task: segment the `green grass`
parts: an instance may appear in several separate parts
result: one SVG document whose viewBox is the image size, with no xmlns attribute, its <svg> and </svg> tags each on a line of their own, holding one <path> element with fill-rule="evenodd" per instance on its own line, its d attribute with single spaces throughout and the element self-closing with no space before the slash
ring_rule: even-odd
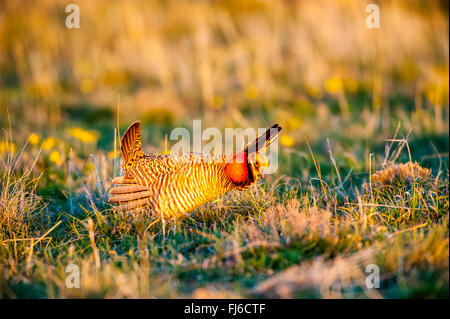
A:
<svg viewBox="0 0 450 319">
<path fill-rule="evenodd" d="M 31 174 L 16 175 L 12 167 L 13 160 L 5 162 L 5 172 L 1 179 L 1 208 L 0 269 L 5 275 L 0 282 L 0 291 L 3 298 L 88 297 L 342 297 L 397 298 L 448 297 L 448 173 L 442 172 L 437 180 L 432 176 L 412 181 L 396 178 L 386 185 L 373 183 L 370 192 L 367 185 L 346 185 L 331 177 L 319 182 L 302 186 L 298 179 L 277 179 L 273 176 L 263 184 L 259 184 L 244 192 L 233 192 L 214 202 L 204 205 L 188 216 L 179 220 L 153 223 L 155 217 L 142 214 L 135 215 L 110 209 L 106 203 L 108 184 L 98 189 L 95 183 L 74 179 L 73 185 L 81 184 L 72 190 L 72 212 L 68 203 L 68 189 L 55 196 L 39 195 L 48 193 Z M 365 288 L 365 266 L 376 263 L 381 271 L 381 288 L 374 292 Z M 65 287 L 65 267 L 70 264 L 79 265 L 81 272 L 81 289 L 70 289 Z M 354 268 L 356 273 L 347 274 L 346 267 Z M 61 170 L 62 180 L 69 177 Z M 309 277 L 304 274 L 316 269 Z"/>
</svg>

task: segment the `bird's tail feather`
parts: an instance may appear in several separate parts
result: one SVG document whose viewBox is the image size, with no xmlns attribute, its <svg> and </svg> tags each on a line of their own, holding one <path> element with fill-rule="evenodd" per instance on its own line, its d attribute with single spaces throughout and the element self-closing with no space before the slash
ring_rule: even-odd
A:
<svg viewBox="0 0 450 319">
<path fill-rule="evenodd" d="M 119 204 L 119 208 L 123 210 L 131 210 L 148 205 L 149 201 L 153 194 L 147 187 L 137 184 L 134 179 L 121 176 L 113 179 L 112 183 L 116 185 L 109 192 L 111 196 L 108 201 L 109 203 L 114 204 Z"/>
<path fill-rule="evenodd" d="M 112 195 L 107 202 L 114 204 L 119 204 L 118 209 L 133 210 L 139 207 L 147 205 L 152 193 L 147 187 L 140 185 L 137 182 L 128 171 L 133 163 L 134 163 L 144 156 L 141 138 L 141 121 L 136 121 L 129 127 L 123 136 L 121 142 L 121 150 L 123 159 L 123 163 L 122 167 L 125 172 L 125 176 L 115 177 L 111 183 L 115 185 L 110 191 L 110 195 Z"/>
<path fill-rule="evenodd" d="M 121 150 L 124 162 L 124 166 L 126 167 L 140 158 L 144 155 L 142 147 L 141 134 L 141 121 L 137 121 L 130 125 L 130 126 L 127 130 L 122 138 L 121 143 Z"/>
</svg>

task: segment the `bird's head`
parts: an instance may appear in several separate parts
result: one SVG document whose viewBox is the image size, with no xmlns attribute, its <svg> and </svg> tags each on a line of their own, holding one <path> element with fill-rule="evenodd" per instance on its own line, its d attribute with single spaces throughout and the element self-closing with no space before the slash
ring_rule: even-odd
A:
<svg viewBox="0 0 450 319">
<path fill-rule="evenodd" d="M 243 187 L 249 186 L 255 182 L 260 178 L 264 178 L 264 170 L 269 164 L 267 158 L 262 154 L 276 138 L 281 128 L 279 125 L 275 124 L 263 134 L 257 138 L 254 142 L 246 146 L 243 152 L 233 153 L 232 162 L 227 164 L 225 168 L 227 176 L 235 183 Z"/>
<path fill-rule="evenodd" d="M 268 161 L 266 157 L 256 152 L 251 154 L 243 153 L 236 153 L 234 154 L 231 162 L 226 165 L 225 170 L 227 175 L 234 183 L 239 184 L 252 184 L 257 181 L 260 177 L 264 178 L 263 172 L 266 167 L 268 167 Z"/>
</svg>

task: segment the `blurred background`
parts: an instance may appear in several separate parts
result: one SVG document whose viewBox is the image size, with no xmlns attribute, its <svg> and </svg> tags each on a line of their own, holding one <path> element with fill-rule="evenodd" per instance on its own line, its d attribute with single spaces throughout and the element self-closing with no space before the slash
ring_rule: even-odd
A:
<svg viewBox="0 0 450 319">
<path fill-rule="evenodd" d="M 326 1 L 231 0 L 217 1 L 56 1 L 51 0 L 7 1 L 0 2 L 0 126 L 8 142 L 1 142 L 0 153 L 17 152 L 25 142 L 41 147 L 48 165 L 63 165 L 71 150 L 82 158 L 100 150 L 109 161 L 117 156 L 114 152 L 114 129 L 119 114 L 121 134 L 133 120 L 143 120 L 146 151 L 162 153 L 165 149 L 165 137 L 175 126 L 191 128 L 193 119 L 202 119 L 202 127 L 268 127 L 276 122 L 285 128 L 281 137 L 280 173 L 307 179 L 314 168 L 307 146 L 307 139 L 322 168 L 322 174 L 335 175 L 329 156 L 332 148 L 337 167 L 353 174 L 368 172 L 369 153 L 375 153 L 375 163 L 383 162 L 386 139 L 407 137 L 413 159 L 433 169 L 448 162 L 449 66 L 448 1 L 376 1 L 380 8 L 380 29 L 366 28 L 366 7 L 371 1 L 354 0 Z M 65 26 L 66 6 L 73 2 L 80 7 L 80 29 L 70 29 Z M 403 152 L 400 157 L 407 159 L 409 155 Z"/>
</svg>

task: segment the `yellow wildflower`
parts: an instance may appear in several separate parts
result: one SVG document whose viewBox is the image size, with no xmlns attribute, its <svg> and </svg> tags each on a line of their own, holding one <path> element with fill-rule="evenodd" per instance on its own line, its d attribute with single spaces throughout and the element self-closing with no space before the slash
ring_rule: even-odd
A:
<svg viewBox="0 0 450 319">
<path fill-rule="evenodd" d="M 445 97 L 444 87 L 441 85 L 433 84 L 435 85 L 430 85 L 426 88 L 425 93 L 425 95 L 429 101 L 433 104 L 437 105 L 441 105 L 444 101 Z"/>
<path fill-rule="evenodd" d="M 84 167 L 84 170 L 88 172 L 91 171 L 93 171 L 96 167 L 93 162 L 89 161 L 87 162 L 86 163 Z"/>
<path fill-rule="evenodd" d="M 72 136 L 84 143 L 93 143 L 97 142 L 98 138 L 98 136 L 97 132 L 93 131 L 88 131 L 81 128 L 75 127 L 76 128 L 71 128 L 69 132 L 71 136 Z"/>
<path fill-rule="evenodd" d="M 118 70 L 117 71 L 113 70 L 109 71 L 108 71 L 103 74 L 101 80 L 104 85 L 109 86 L 118 86 L 126 84 L 128 81 L 128 77 L 126 73 L 122 71 Z"/>
<path fill-rule="evenodd" d="M 286 129 L 289 130 L 295 130 L 299 128 L 303 123 L 302 119 L 296 116 L 292 116 L 288 118 L 287 117 L 286 124 Z"/>
<path fill-rule="evenodd" d="M 341 78 L 336 76 L 329 78 L 325 83 L 325 88 L 329 94 L 335 94 L 341 92 L 343 88 L 343 82 Z"/>
<path fill-rule="evenodd" d="M 283 146 L 288 147 L 292 147 L 294 145 L 294 141 L 292 137 L 288 135 L 285 134 L 280 137 L 280 142 Z"/>
<path fill-rule="evenodd" d="M 439 67 L 435 67 L 432 71 L 430 75 L 431 77 L 430 82 L 426 85 L 425 90 L 425 95 L 428 100 L 433 104 L 440 106 L 448 103 L 449 97 L 449 76 L 448 69 Z"/>
<path fill-rule="evenodd" d="M 82 79 L 80 84 L 80 88 L 83 93 L 88 93 L 92 91 L 94 87 L 94 81 L 90 78 L 86 78 Z"/>
<path fill-rule="evenodd" d="M 249 85 L 245 87 L 245 96 L 249 99 L 254 99 L 258 98 L 259 94 L 259 91 L 257 87 L 253 85 Z"/>
<path fill-rule="evenodd" d="M 15 154 L 17 150 L 17 146 L 16 144 L 11 142 L 7 143 L 6 141 L 1 141 L 0 144 L 0 154 L 7 153 Z"/>
<path fill-rule="evenodd" d="M 53 164 L 60 165 L 62 163 L 62 159 L 61 155 L 58 150 L 54 150 L 50 153 L 49 158 L 50 162 L 55 163 Z"/>
<path fill-rule="evenodd" d="M 42 149 L 46 151 L 48 151 L 52 149 L 55 145 L 56 143 L 56 139 L 53 137 L 49 137 L 45 139 L 42 145 Z"/>
<path fill-rule="evenodd" d="M 41 139 L 39 135 L 35 133 L 32 133 L 29 137 L 29 141 L 31 145 L 38 145 Z"/>
<path fill-rule="evenodd" d="M 112 159 L 119 157 L 121 154 L 122 153 L 118 150 L 115 151 L 113 150 L 108 153 L 108 157 Z"/>
</svg>

